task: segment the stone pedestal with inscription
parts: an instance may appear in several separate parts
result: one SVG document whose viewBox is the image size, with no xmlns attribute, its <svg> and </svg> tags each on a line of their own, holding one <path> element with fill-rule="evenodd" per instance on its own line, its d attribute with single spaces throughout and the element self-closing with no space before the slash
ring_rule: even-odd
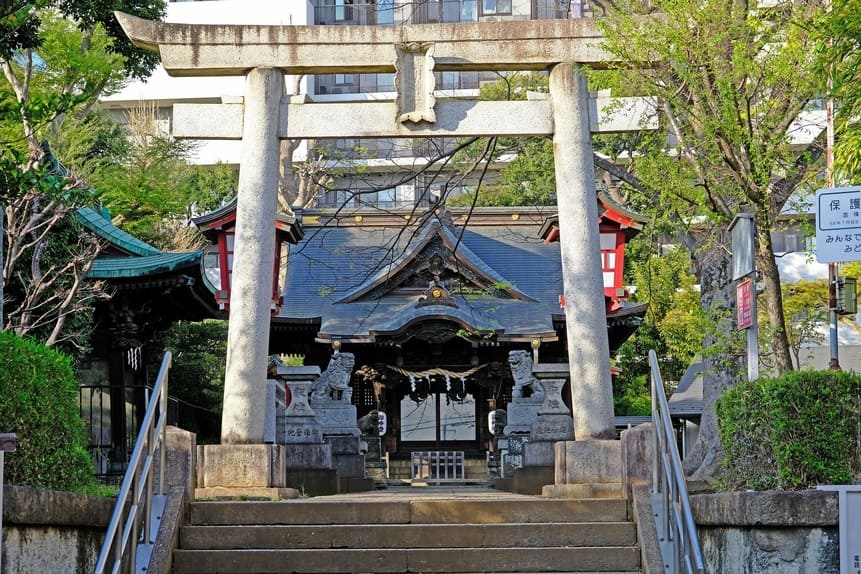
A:
<svg viewBox="0 0 861 574">
<path fill-rule="evenodd" d="M 544 392 L 544 400 L 539 410 L 537 419 L 532 425 L 529 441 L 523 445 L 522 468 L 515 470 L 514 490 L 524 494 L 540 494 L 544 485 L 555 483 L 555 442 L 573 439 L 573 420 L 567 407 L 562 399 L 562 390 L 566 381 L 562 379 L 539 379 Z"/>
<path fill-rule="evenodd" d="M 278 374 L 286 381 L 286 385 L 290 392 L 290 404 L 286 407 L 279 441 L 284 445 L 286 481 L 288 485 L 298 490 L 301 494 L 312 495 L 333 494 L 338 492 L 337 482 L 337 471 L 333 464 L 331 445 L 324 441 L 323 428 L 309 402 L 313 381 L 320 375 L 319 367 L 279 367 Z"/>
<path fill-rule="evenodd" d="M 337 469 L 341 492 L 368 490 L 373 489 L 373 480 L 365 478 L 365 458 L 362 447 L 361 433 L 357 423 L 357 411 L 355 406 L 345 401 L 326 398 L 319 399 L 311 397 L 310 403 L 322 430 L 322 439 L 331 447 L 333 468 Z"/>
<path fill-rule="evenodd" d="M 529 443 L 524 446 L 523 459 L 523 466 L 555 466 L 555 442 L 573 439 L 573 420 L 567 407 L 563 402 L 561 393 L 565 383 L 565 379 L 544 379 L 540 381 L 545 393 L 544 401 L 538 413 L 537 419 L 532 426 Z"/>
</svg>

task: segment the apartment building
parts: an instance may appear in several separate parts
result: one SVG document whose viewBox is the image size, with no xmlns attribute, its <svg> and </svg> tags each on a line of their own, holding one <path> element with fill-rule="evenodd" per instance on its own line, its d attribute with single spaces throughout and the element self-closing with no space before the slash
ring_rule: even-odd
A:
<svg viewBox="0 0 861 574">
<path fill-rule="evenodd" d="M 309 177 L 326 177 L 328 191 L 320 193 L 310 206 L 341 208 L 379 207 L 385 209 L 407 208 L 433 204 L 444 194 L 451 197 L 476 186 L 478 175 L 463 175 L 446 157 L 459 142 L 448 139 L 345 139 L 330 141 L 300 142 L 293 154 L 294 162 L 305 162 L 309 157 L 318 163 Z M 168 3 L 166 21 L 180 23 L 319 25 L 403 25 L 429 23 L 453 23 L 515 19 L 541 19 L 591 16 L 588 3 L 565 0 L 310 0 L 284 2 L 276 0 L 205 0 Z M 185 77 L 172 79 L 160 66 L 146 82 L 131 82 L 122 91 L 103 98 L 101 105 L 117 120 L 126 121 L 130 110 L 143 105 L 153 109 L 164 132 L 169 134 L 173 104 L 234 101 L 243 94 L 243 78 Z M 324 74 L 293 79 L 286 83 L 297 93 L 303 93 L 316 102 L 395 99 L 393 73 L 370 74 Z M 436 99 L 476 98 L 482 83 L 500 81 L 499 72 L 436 72 Z M 192 161 L 204 165 L 223 163 L 239 165 L 239 141 L 210 140 L 198 142 Z M 493 178 L 510 157 L 496 157 L 481 176 L 486 181 Z"/>
</svg>

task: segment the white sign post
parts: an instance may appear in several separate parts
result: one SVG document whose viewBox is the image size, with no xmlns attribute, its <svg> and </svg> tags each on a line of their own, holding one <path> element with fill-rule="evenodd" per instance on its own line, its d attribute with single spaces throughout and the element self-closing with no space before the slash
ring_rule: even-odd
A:
<svg viewBox="0 0 861 574">
<path fill-rule="evenodd" d="M 730 224 L 729 229 L 731 235 L 733 280 L 742 279 L 741 283 L 737 284 L 737 328 L 746 330 L 748 373 L 748 381 L 758 380 L 759 373 L 758 322 L 756 295 L 755 242 L 755 229 L 753 215 L 749 213 L 738 213 Z"/>
<path fill-rule="evenodd" d="M 834 491 L 838 492 L 839 510 L 840 574 L 861 574 L 861 485 L 820 485 L 816 489 L 826 491 Z"/>
<path fill-rule="evenodd" d="M 861 261 L 861 186 L 848 187 L 817 189 L 815 203 L 816 213 L 816 241 L 815 252 L 817 261 L 824 263 L 833 263 L 855 261 Z"/>
</svg>

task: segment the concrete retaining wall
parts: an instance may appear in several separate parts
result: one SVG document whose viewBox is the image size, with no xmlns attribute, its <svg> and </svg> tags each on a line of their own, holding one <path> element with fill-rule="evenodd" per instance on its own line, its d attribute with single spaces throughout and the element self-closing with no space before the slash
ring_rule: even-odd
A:
<svg viewBox="0 0 861 574">
<path fill-rule="evenodd" d="M 838 502 L 836 493 L 815 491 L 787 492 L 768 491 L 764 492 L 737 492 L 695 495 L 691 496 L 691 504 L 697 526 L 707 572 L 727 574 L 837 574 L 839 570 Z"/>
<path fill-rule="evenodd" d="M 8 485 L 4 485 L 2 554 L 0 568 L 1 574 L 32 574 L 37 572 L 90 573 L 94 570 L 106 528 L 110 520 L 114 499 Z"/>
</svg>

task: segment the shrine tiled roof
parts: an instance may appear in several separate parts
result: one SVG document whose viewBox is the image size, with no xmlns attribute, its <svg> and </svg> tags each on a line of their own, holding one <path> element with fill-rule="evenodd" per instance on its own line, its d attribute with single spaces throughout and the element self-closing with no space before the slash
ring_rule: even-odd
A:
<svg viewBox="0 0 861 574">
<path fill-rule="evenodd" d="M 428 318 L 448 321 L 473 333 L 494 333 L 500 341 L 528 341 L 533 335 L 555 340 L 554 315 L 560 315 L 559 294 L 563 291 L 559 244 L 546 245 L 536 233 L 547 215 L 525 208 L 527 213 L 514 219 L 494 211 L 494 221 L 481 221 L 477 214 L 466 228 L 457 213 L 453 222 L 441 222 L 434 216 L 421 225 L 405 225 L 403 217 L 377 224 L 362 215 L 327 221 L 327 215 L 304 213 L 305 238 L 296 245 L 290 245 L 284 301 L 278 318 L 289 321 L 320 320 L 318 339 L 340 338 L 344 340 L 372 341 L 381 336 L 398 333 Z M 432 275 L 435 255 L 443 286 L 459 283 L 462 288 L 451 288 L 451 304 L 418 303 Z"/>
<path fill-rule="evenodd" d="M 176 253 L 166 253 L 116 227 L 112 222 L 106 210 L 89 207 L 82 207 L 77 210 L 78 220 L 89 230 L 108 242 L 108 245 L 95 260 L 87 276 L 92 279 L 126 279 L 146 277 L 174 273 L 182 269 L 201 265 L 202 251 L 196 251 Z"/>
<path fill-rule="evenodd" d="M 201 251 L 178 253 L 160 253 L 138 257 L 110 257 L 96 258 L 87 277 L 94 279 L 114 279 L 147 277 L 155 275 L 170 274 L 185 268 L 194 266 L 199 267 L 202 255 Z"/>
<path fill-rule="evenodd" d="M 128 255 L 147 256 L 162 253 L 159 249 L 131 235 L 115 226 L 105 210 L 91 207 L 82 207 L 77 210 L 78 221 L 86 228 L 109 242 L 110 246 Z"/>
</svg>

